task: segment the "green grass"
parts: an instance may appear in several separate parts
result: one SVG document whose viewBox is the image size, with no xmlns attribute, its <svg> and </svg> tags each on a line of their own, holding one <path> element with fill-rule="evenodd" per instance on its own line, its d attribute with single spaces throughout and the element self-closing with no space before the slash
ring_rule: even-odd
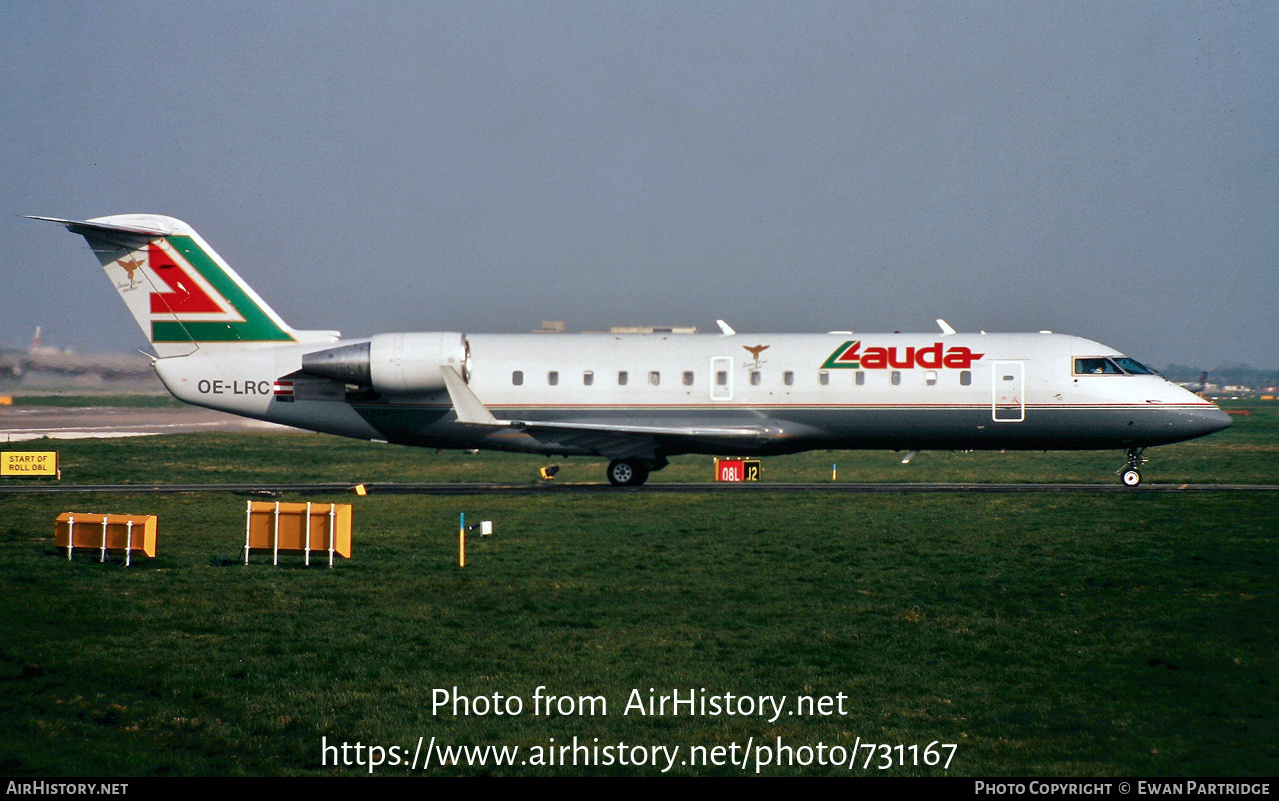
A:
<svg viewBox="0 0 1279 801">
<path fill-rule="evenodd" d="M 949 773 L 961 775 L 1273 775 L 1279 762 L 1279 693 L 1276 689 L 1279 498 L 1272 493 L 944 495 L 742 494 L 649 495 L 624 493 L 515 496 L 332 496 L 355 505 L 355 557 L 330 571 L 287 556 L 280 567 L 238 564 L 245 516 L 241 498 L 208 494 L 0 497 L 0 773 L 12 775 L 348 775 L 362 769 L 320 765 L 320 740 L 413 748 L 420 736 L 446 744 L 543 746 L 572 740 L 689 747 L 754 743 L 810 745 L 957 743 Z M 70 480 L 367 480 L 527 480 L 540 461 L 526 457 L 448 455 L 310 436 L 188 435 L 59 444 Z M 1276 419 L 1264 410 L 1212 439 L 1154 450 L 1149 480 L 1273 482 Z M 839 454 L 840 469 L 919 480 L 965 470 L 985 481 L 1007 481 L 1006 465 L 1056 480 L 1111 480 L 1118 454 L 926 454 L 904 469 L 885 454 Z M 846 694 L 846 715 L 780 718 L 622 715 L 631 689 L 787 696 Z M 159 555 L 126 569 L 86 553 L 69 562 L 52 544 L 53 518 L 61 511 L 156 513 L 160 519 Z M 516 694 L 527 704 L 521 716 L 457 716 L 432 710 L 432 690 L 455 687 L 467 695 Z M 529 707 L 539 684 L 556 694 L 605 696 L 608 716 L 536 716 Z M 437 767 L 430 774 L 657 774 L 653 767 Z M 458 513 L 495 522 L 494 538 L 470 538 L 466 569 L 456 566 Z M 765 461 L 769 480 L 820 470 L 827 454 Z M 706 480 L 705 459 L 682 462 L 660 475 Z M 767 775 L 849 773 L 814 765 L 764 769 Z M 735 774 L 737 768 L 676 766 L 675 774 Z M 940 769 L 906 765 L 883 773 L 937 775 Z"/>
</svg>

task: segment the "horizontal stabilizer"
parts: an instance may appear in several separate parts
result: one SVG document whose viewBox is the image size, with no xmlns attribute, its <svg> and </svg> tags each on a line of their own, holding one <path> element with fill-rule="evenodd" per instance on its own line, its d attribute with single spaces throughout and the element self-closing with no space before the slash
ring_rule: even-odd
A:
<svg viewBox="0 0 1279 801">
<path fill-rule="evenodd" d="M 150 238 L 158 238 L 170 235 L 173 231 L 171 227 L 167 227 L 158 219 L 154 221 L 154 225 L 125 225 L 113 224 L 91 221 L 76 221 L 44 216 L 27 215 L 27 218 L 32 219 L 52 222 L 66 226 L 70 232 L 81 235 L 92 233 L 110 234 L 118 233 L 138 235 Z"/>
</svg>

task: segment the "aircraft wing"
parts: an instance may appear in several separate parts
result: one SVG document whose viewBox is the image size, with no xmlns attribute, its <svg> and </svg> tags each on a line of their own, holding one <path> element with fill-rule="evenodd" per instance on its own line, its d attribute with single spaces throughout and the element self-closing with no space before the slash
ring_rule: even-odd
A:
<svg viewBox="0 0 1279 801">
<path fill-rule="evenodd" d="M 536 439 L 581 448 L 614 458 L 651 455 L 655 452 L 658 438 L 664 437 L 740 441 L 745 444 L 778 436 L 783 433 L 778 427 L 766 425 L 737 425 L 733 426 L 693 425 L 688 426 L 611 423 L 573 421 L 498 420 L 484 405 L 453 367 L 444 365 L 441 369 L 459 423 L 471 425 L 514 428 L 525 432 Z"/>
</svg>

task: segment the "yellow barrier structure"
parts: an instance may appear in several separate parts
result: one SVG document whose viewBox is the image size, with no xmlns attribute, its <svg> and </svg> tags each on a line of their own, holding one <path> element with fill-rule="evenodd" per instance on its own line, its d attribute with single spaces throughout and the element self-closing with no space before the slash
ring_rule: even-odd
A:
<svg viewBox="0 0 1279 801">
<path fill-rule="evenodd" d="M 248 501 L 246 512 L 246 536 L 244 550 L 245 564 L 249 564 L 250 552 L 273 553 L 273 564 L 278 565 L 279 554 L 304 554 L 309 567 L 311 552 L 327 552 L 329 567 L 333 567 L 334 555 L 351 558 L 353 513 L 351 504 L 258 502 Z"/>
<path fill-rule="evenodd" d="M 132 551 L 140 551 L 148 557 L 156 556 L 157 516 L 110 514 L 76 513 L 66 512 L 58 516 L 55 525 L 55 542 L 57 546 L 66 548 L 68 561 L 72 559 L 75 548 L 97 548 L 100 553 L 100 562 L 105 561 L 107 551 L 124 551 L 126 567 L 130 564 Z"/>
</svg>

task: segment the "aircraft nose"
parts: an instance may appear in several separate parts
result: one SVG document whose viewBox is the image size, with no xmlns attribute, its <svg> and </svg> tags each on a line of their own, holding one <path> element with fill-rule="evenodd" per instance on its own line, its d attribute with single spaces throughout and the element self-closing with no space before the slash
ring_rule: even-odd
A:
<svg viewBox="0 0 1279 801">
<path fill-rule="evenodd" d="M 1204 412 L 1202 423 L 1204 427 L 1203 434 L 1207 434 L 1222 430 L 1231 426 L 1233 422 L 1233 418 L 1218 407 L 1214 406 Z"/>
<path fill-rule="evenodd" d="M 1177 387 L 1176 402 L 1188 404 L 1176 410 L 1175 419 L 1168 421 L 1169 426 L 1181 440 L 1201 437 L 1227 428 L 1232 425 L 1233 419 L 1214 404 L 1204 403 L 1203 398 Z M 1174 401 L 1171 396 L 1168 401 Z"/>
<path fill-rule="evenodd" d="M 1182 411 L 1177 422 L 1174 426 L 1185 439 L 1196 438 L 1217 432 L 1227 428 L 1232 425 L 1233 420 L 1230 416 L 1214 405 L 1201 408 Z"/>
</svg>

